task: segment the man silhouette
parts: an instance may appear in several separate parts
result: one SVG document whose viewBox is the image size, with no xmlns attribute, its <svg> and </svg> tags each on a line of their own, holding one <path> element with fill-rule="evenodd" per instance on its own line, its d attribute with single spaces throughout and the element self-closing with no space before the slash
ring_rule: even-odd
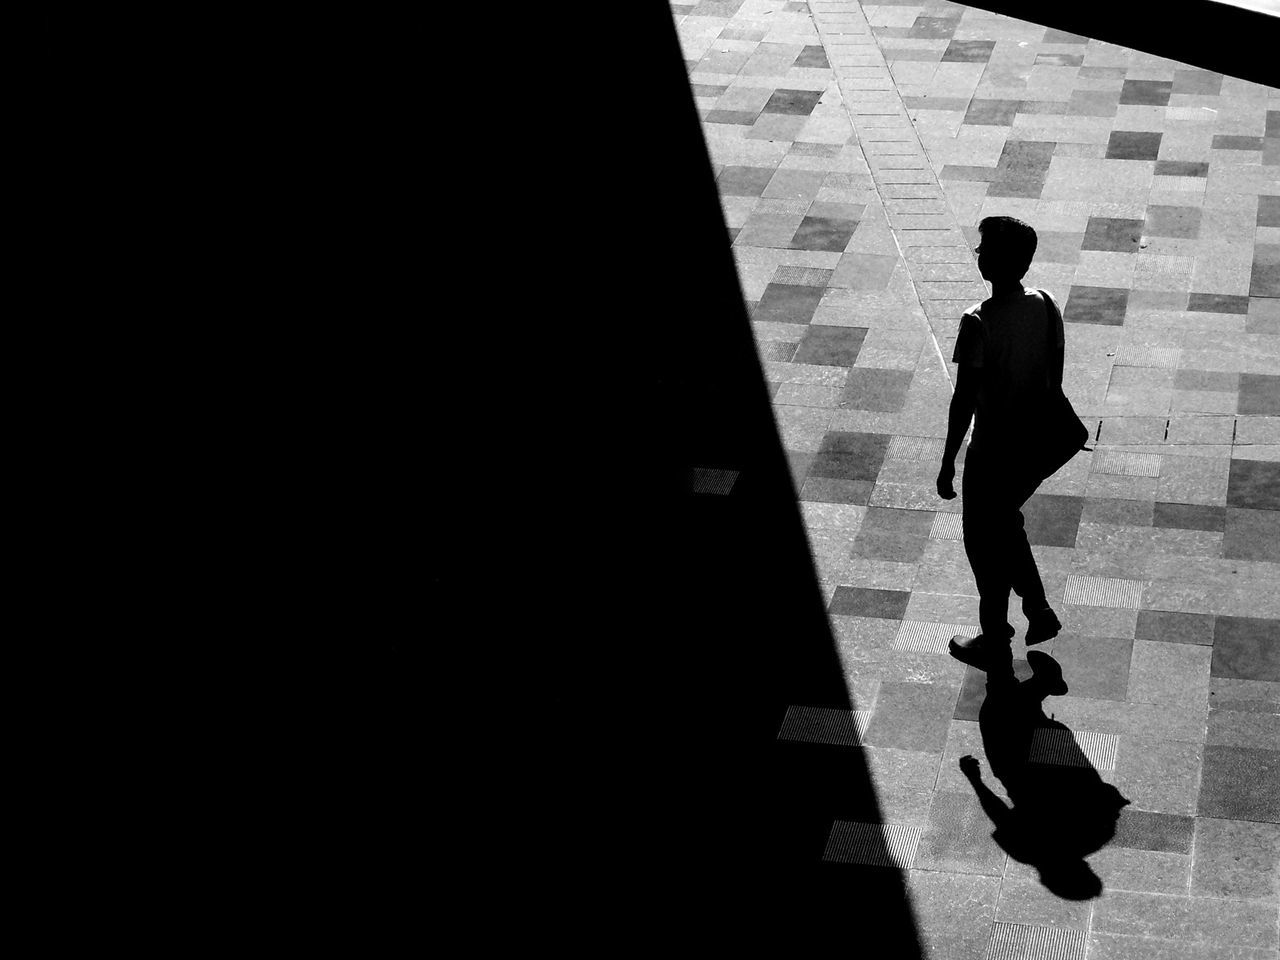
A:
<svg viewBox="0 0 1280 960">
<path fill-rule="evenodd" d="M 979 593 L 979 635 L 973 638 L 957 637 L 950 642 L 951 655 L 974 666 L 1001 672 L 1011 671 L 1011 640 L 1015 631 L 1008 621 L 1009 590 L 1017 592 L 1029 624 L 1024 642 L 1030 645 L 1055 637 L 1062 626 L 1049 604 L 1025 531 L 1021 508 L 1044 479 L 1031 453 L 1052 376 L 1060 374 L 1064 339 L 1060 315 L 1046 292 L 1025 289 L 1021 282 L 1035 253 L 1037 238 L 1033 227 L 1015 218 L 1001 216 L 984 218 L 979 225 L 978 267 L 992 288 L 992 296 L 963 314 L 952 359 L 958 367 L 937 491 L 943 499 L 954 499 L 955 459 L 971 421 L 975 424 L 963 475 L 963 541 Z"/>
</svg>

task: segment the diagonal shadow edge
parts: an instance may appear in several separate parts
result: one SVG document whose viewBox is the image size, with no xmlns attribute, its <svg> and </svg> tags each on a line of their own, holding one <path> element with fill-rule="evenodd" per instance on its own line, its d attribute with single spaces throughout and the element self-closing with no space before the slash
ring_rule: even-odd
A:
<svg viewBox="0 0 1280 960">
<path fill-rule="evenodd" d="M 878 801 L 861 748 L 778 741 L 784 713 L 792 704 L 852 709 L 849 695 L 730 247 L 713 170 L 670 11 L 657 8 L 665 23 L 660 51 L 664 91 L 673 91 L 650 131 L 663 190 L 647 192 L 649 231 L 668 251 L 661 319 L 677 347 L 656 356 L 645 401 L 662 462 L 654 481 L 662 491 L 671 543 L 662 550 L 664 602 L 670 603 L 678 653 L 663 689 L 671 726 L 686 732 L 667 775 L 690 801 L 673 826 L 711 863 L 716 901 L 758 907 L 752 930 L 784 936 L 788 943 L 845 943 L 864 922 L 879 930 L 878 957 L 919 956 L 917 928 L 902 874 L 892 870 L 823 863 L 823 852 L 835 821 L 882 822 Z M 694 491 L 694 469 L 719 470 L 734 478 L 727 493 Z"/>
</svg>

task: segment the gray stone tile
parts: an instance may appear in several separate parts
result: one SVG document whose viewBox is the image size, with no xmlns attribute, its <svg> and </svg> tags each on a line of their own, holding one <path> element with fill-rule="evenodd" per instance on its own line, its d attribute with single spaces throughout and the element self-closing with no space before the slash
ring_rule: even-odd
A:
<svg viewBox="0 0 1280 960">
<path fill-rule="evenodd" d="M 1175 643 L 1197 644 L 1207 646 L 1213 645 L 1214 615 L 1151 610 L 1141 610 L 1138 615 L 1135 636 L 1139 639 Z"/>
<path fill-rule="evenodd" d="M 830 281 L 830 286 L 859 291 L 880 291 L 886 289 L 893 274 L 895 267 L 901 258 L 895 255 L 863 253 L 859 252 L 845 252 L 836 267 Z"/>
<path fill-rule="evenodd" d="M 1088 861 L 1095 874 L 1102 880 L 1105 897 L 1112 890 L 1120 890 L 1185 895 L 1190 871 L 1190 855 L 1160 852 L 1116 846 L 1112 844 L 1089 857 Z"/>
<path fill-rule="evenodd" d="M 1107 498 L 1085 498 L 1081 522 L 1088 523 L 1100 523 L 1131 526 L 1152 526 L 1154 505 L 1151 500 L 1123 500 Z"/>
<path fill-rule="evenodd" d="M 910 870 L 906 876 L 908 888 L 925 957 L 941 960 L 958 960 L 981 957 L 986 949 L 994 919 L 1000 883 L 1000 877 L 918 870 Z"/>
<path fill-rule="evenodd" d="M 1227 507 L 1222 556 L 1225 558 L 1280 563 L 1280 511 Z"/>
<path fill-rule="evenodd" d="M 1131 131 L 1116 130 L 1110 134 L 1104 159 L 1136 160 L 1155 161 L 1159 152 L 1162 134 L 1157 132 Z"/>
<path fill-rule="evenodd" d="M 1224 677 L 1212 677 L 1210 687 L 1210 700 L 1211 708 L 1224 710 L 1280 714 L 1280 683 Z"/>
<path fill-rule="evenodd" d="M 928 829 L 922 838 L 913 867 L 917 869 L 996 876 L 1003 875 L 1006 854 L 992 837 L 993 827 L 976 796 L 970 793 L 935 793 Z"/>
<path fill-rule="evenodd" d="M 1021 102 L 1017 100 L 986 100 L 974 98 L 969 104 L 963 123 L 967 125 L 1011 126 Z"/>
<path fill-rule="evenodd" d="M 1090 216 L 1081 245 L 1083 251 L 1102 251 L 1132 253 L 1137 251 L 1142 238 L 1145 223 L 1141 220 Z"/>
<path fill-rule="evenodd" d="M 1106 933 L 1095 931 L 1090 934 L 1087 957 L 1091 960 L 1280 960 L 1280 951 L 1220 945 L 1216 943 L 1190 942 Z"/>
<path fill-rule="evenodd" d="M 816 310 L 824 292 L 824 288 L 792 284 L 781 284 L 769 283 L 752 314 L 753 321 L 798 324 L 808 324 Z"/>
<path fill-rule="evenodd" d="M 903 619 L 910 591 L 903 591 L 847 586 L 838 587 L 829 607 L 829 611 L 832 615 L 865 617 L 887 619 Z"/>
<path fill-rule="evenodd" d="M 1120 94 L 1120 103 L 1128 105 L 1145 105 L 1168 106 L 1173 84 L 1169 81 L 1125 79 Z"/>
<path fill-rule="evenodd" d="M 872 718 L 862 739 L 867 745 L 941 754 L 944 748 L 957 694 L 956 687 L 941 683 L 886 682 L 881 684 Z"/>
<path fill-rule="evenodd" d="M 1201 818 L 1195 824 L 1195 849 L 1191 883 L 1191 896 L 1257 900 L 1269 900 L 1274 903 L 1280 900 L 1280 824 Z"/>
<path fill-rule="evenodd" d="M 1215 621 L 1212 663 L 1212 676 L 1280 683 L 1280 643 L 1276 642 L 1280 634 L 1280 620 L 1231 616 L 1218 616 Z"/>
<path fill-rule="evenodd" d="M 1220 819 L 1280 823 L 1280 752 L 1246 747 L 1207 745 L 1204 749 L 1202 780 L 1196 812 L 1198 816 Z"/>
<path fill-rule="evenodd" d="M 811 476 L 833 479 L 874 481 L 878 475 L 888 448 L 890 436 L 886 434 L 876 434 L 853 432 L 831 431 L 824 436 L 817 452 L 810 471 Z"/>
<path fill-rule="evenodd" d="M 1087 930 L 1092 906 L 1088 900 L 1076 901 L 1064 899 L 1049 891 L 1037 880 L 1006 878 L 1001 887 L 996 916 L 997 921 L 1035 926 L 1046 926 L 1059 929 Z"/>
<path fill-rule="evenodd" d="M 1276 946 L 1275 909 L 1256 902 L 1178 897 L 1123 891 L 1112 891 L 1095 902 L 1092 930 L 1097 934 L 1120 934 L 1132 937 L 1153 937 L 1181 942 L 1272 949 Z M 1167 957 L 1167 952 L 1147 955 Z M 1126 953 L 1112 956 L 1132 956 Z"/>
<path fill-rule="evenodd" d="M 1127 288 L 1118 288 L 1081 285 L 1072 285 L 1063 314 L 1064 320 L 1068 322 L 1119 326 L 1123 325 L 1129 292 Z"/>
<path fill-rule="evenodd" d="M 1145 235 L 1151 236 L 1194 239 L 1200 235 L 1201 211 L 1200 207 L 1187 206 L 1152 205 L 1147 208 L 1147 214 L 1143 231 Z"/>
<path fill-rule="evenodd" d="M 1134 641 L 1128 638 L 1092 637 L 1063 633 L 1053 640 L 1052 655 L 1060 665 L 1071 696 L 1093 699 L 1123 701 L 1127 698 Z"/>
<path fill-rule="evenodd" d="M 1174 644 L 1148 640 L 1135 640 L 1129 676 L 1128 700 L 1133 703 L 1207 704 L 1210 674 L 1211 649 L 1192 644 Z"/>
<path fill-rule="evenodd" d="M 838 252 L 843 252 L 851 239 L 857 226 L 857 221 L 811 216 L 805 216 L 789 244 L 792 249 Z"/>
<path fill-rule="evenodd" d="M 870 481 L 846 480 L 816 477 L 801 480 L 803 484 L 801 496 L 802 501 L 864 505 L 868 503 L 875 484 Z"/>
<path fill-rule="evenodd" d="M 1260 297 L 1280 298 L 1280 244 L 1257 243 L 1254 247 L 1254 254 L 1249 291 L 1249 296 Z"/>
<path fill-rule="evenodd" d="M 1256 223 L 1258 227 L 1280 227 L 1280 196 L 1259 196 L 1259 202 Z"/>
<path fill-rule="evenodd" d="M 1071 547 L 1075 545 L 1084 505 L 1083 497 L 1048 494 L 1034 494 L 1023 507 L 1026 534 L 1030 543 L 1034 545 Z"/>
<path fill-rule="evenodd" d="M 1131 800 L 1135 808 L 1180 815 L 1193 815 L 1196 811 L 1196 801 L 1201 769 L 1202 744 L 1145 737 L 1123 737 L 1120 744 L 1113 782 L 1123 795 Z"/>
<path fill-rule="evenodd" d="M 775 168 L 733 165 L 729 165 L 722 170 L 717 182 L 721 194 L 727 196 L 741 196 L 758 197 L 764 192 L 775 172 Z"/>
</svg>

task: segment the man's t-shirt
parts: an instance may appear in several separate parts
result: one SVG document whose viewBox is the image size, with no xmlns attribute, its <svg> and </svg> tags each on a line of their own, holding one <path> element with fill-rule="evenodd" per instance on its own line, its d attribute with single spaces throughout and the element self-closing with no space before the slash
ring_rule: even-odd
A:
<svg viewBox="0 0 1280 960">
<path fill-rule="evenodd" d="M 1051 356 L 1050 335 L 1059 350 L 1064 346 L 1061 323 L 1051 323 L 1049 309 L 1037 290 L 1025 290 L 1020 294 L 999 299 L 991 298 L 971 308 L 962 316 L 952 362 L 976 368 L 979 379 L 972 446 L 993 447 L 1015 447 L 1024 440 L 1042 410 L 1048 389 Z"/>
</svg>

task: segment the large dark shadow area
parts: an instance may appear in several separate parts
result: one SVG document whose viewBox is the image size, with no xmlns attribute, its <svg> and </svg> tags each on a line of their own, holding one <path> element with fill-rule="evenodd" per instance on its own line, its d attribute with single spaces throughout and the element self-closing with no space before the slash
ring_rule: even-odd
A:
<svg viewBox="0 0 1280 960">
<path fill-rule="evenodd" d="M 1033 675 L 1020 681 L 1014 676 L 989 675 L 986 697 L 979 711 L 979 726 L 989 771 L 1004 787 L 1008 803 L 985 781 L 983 764 L 973 756 L 963 757 L 959 763 L 995 828 L 993 837 L 1011 858 L 1035 868 L 1044 887 L 1067 900 L 1087 900 L 1102 894 L 1103 884 L 1084 859 L 1113 839 L 1122 808 L 1130 802 L 1112 785 L 1104 782 L 1065 724 L 1045 716 L 1042 704 L 1047 695 L 1068 692 L 1060 667 L 1050 656 L 1033 650 L 1026 658 Z"/>
</svg>

